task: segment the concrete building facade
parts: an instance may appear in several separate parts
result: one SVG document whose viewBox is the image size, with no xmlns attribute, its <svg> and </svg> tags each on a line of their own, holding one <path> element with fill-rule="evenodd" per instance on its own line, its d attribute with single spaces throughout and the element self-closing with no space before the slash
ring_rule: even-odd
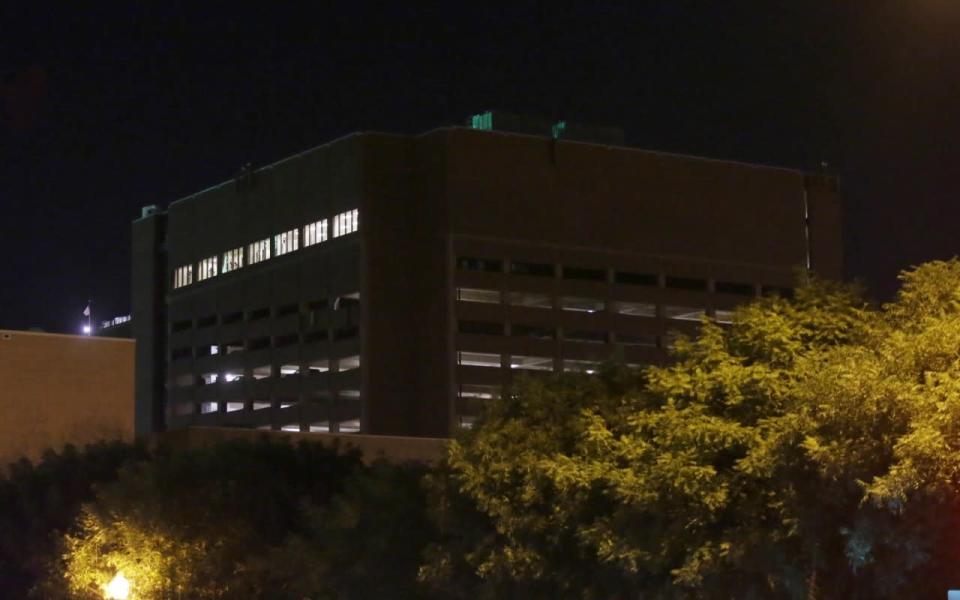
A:
<svg viewBox="0 0 960 600">
<path fill-rule="evenodd" d="M 79 447 L 94 442 L 110 440 L 132 441 L 134 433 L 134 340 L 0 330 L 0 455 L 0 467 L 21 458 L 37 459 L 48 449 L 59 450 L 68 443 Z"/>
<path fill-rule="evenodd" d="M 724 322 L 737 304 L 764 293 L 789 294 L 797 268 L 810 267 L 825 277 L 842 278 L 841 211 L 835 178 L 792 170 L 625 148 L 617 130 L 539 123 L 488 113 L 462 127 L 441 128 L 415 137 L 368 132 L 350 135 L 171 204 L 164 212 L 151 207 L 134 223 L 133 328 L 137 342 L 137 430 L 144 432 L 195 425 L 441 437 L 471 424 L 483 402 L 521 373 L 591 370 L 611 356 L 632 365 L 662 361 L 674 331 L 693 331 L 704 313 Z"/>
</svg>

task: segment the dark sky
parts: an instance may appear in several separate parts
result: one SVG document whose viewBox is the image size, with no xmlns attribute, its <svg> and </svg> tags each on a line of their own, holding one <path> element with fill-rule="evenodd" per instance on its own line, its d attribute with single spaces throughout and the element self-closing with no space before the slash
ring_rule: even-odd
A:
<svg viewBox="0 0 960 600">
<path fill-rule="evenodd" d="M 0 15 L 0 328 L 41 327 L 50 331 L 76 331 L 88 296 L 99 319 L 129 312 L 129 225 L 143 205 L 167 203 L 232 177 L 247 162 L 260 166 L 358 129 L 416 133 L 488 108 L 624 127 L 631 146 L 811 169 L 824 159 L 842 177 L 848 276 L 864 279 L 875 298 L 890 296 L 898 269 L 934 258 L 949 258 L 960 250 L 957 166 L 960 162 L 960 9 L 953 0 L 699 1 L 561 3 L 555 2 L 407 3 L 317 2 L 308 10 L 244 7 L 242 2 L 189 10 L 168 2 L 150 8 L 92 3 L 93 9 L 73 12 L 39 2 L 6 2 Z"/>
</svg>

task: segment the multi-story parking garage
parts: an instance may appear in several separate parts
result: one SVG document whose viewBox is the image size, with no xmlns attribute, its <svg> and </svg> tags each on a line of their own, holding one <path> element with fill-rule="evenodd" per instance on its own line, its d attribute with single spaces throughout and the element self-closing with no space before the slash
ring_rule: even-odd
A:
<svg viewBox="0 0 960 600">
<path fill-rule="evenodd" d="M 724 322 L 737 304 L 766 292 L 789 293 L 797 267 L 810 267 L 828 278 L 842 277 L 840 204 L 834 178 L 794 170 L 667 154 L 625 147 L 618 132 L 528 121 L 490 112 L 471 119 L 470 126 L 438 129 L 416 136 L 358 132 L 172 203 L 164 212 L 149 208 L 134 224 L 134 333 L 137 340 L 137 425 L 140 432 L 198 424 L 313 431 L 439 436 L 471 423 L 481 404 L 519 373 L 594 369 L 599 361 L 613 357 L 633 365 L 663 360 L 672 331 L 690 331 L 704 314 Z"/>
</svg>

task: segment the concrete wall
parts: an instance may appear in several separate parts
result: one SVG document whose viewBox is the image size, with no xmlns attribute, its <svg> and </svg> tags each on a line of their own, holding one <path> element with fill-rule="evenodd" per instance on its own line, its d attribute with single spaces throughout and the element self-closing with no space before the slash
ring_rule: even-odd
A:
<svg viewBox="0 0 960 600">
<path fill-rule="evenodd" d="M 134 340 L 0 330 L 0 466 L 24 457 L 36 460 L 47 448 L 58 449 L 69 443 L 79 446 L 102 440 L 132 440 L 134 431 Z"/>
</svg>

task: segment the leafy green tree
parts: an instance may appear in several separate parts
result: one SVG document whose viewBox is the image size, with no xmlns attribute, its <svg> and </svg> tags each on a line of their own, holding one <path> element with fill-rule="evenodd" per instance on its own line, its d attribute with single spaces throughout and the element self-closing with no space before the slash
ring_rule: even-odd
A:
<svg viewBox="0 0 960 600">
<path fill-rule="evenodd" d="M 104 585 L 120 572 L 131 582 L 137 598 L 314 600 L 383 597 L 402 599 L 426 597 L 416 579 L 424 546 L 434 538 L 421 483 L 425 468 L 417 465 L 361 464 L 359 455 L 304 442 L 296 446 L 264 440 L 257 442 L 231 442 L 186 452 L 159 452 L 149 460 L 125 467 L 116 482 L 100 487 L 94 501 L 86 504 L 74 530 L 63 538 L 64 563 L 35 592 L 36 597 L 54 597 L 58 589 L 67 589 L 72 598 L 101 598 Z"/>
<path fill-rule="evenodd" d="M 250 563 L 280 545 L 291 534 L 306 528 L 305 505 L 325 506 L 361 464 L 357 454 L 339 454 L 336 449 L 303 442 L 296 446 L 262 440 L 255 443 L 236 441 L 185 452 L 158 452 L 151 460 L 125 466 L 116 482 L 99 488 L 95 501 L 85 505 L 76 529 L 64 539 L 65 562 L 61 579 L 55 570 L 40 592 L 64 585 L 75 598 L 101 598 L 103 586 L 119 571 L 131 582 L 139 598 L 183 597 L 188 598 L 285 598 L 284 589 L 267 589 L 245 575 Z"/>
<path fill-rule="evenodd" d="M 342 491 L 327 504 L 305 506 L 306 523 L 303 529 L 287 537 L 284 543 L 251 564 L 248 573 L 265 590 L 274 591 L 261 597 L 301 599 L 337 598 L 341 600 L 374 598 L 409 599 L 427 597 L 417 582 L 417 573 L 425 546 L 435 539 L 434 527 L 427 517 L 425 494 L 421 482 L 426 468 L 415 465 L 393 465 L 382 462 L 356 472 L 345 483 Z"/>
<path fill-rule="evenodd" d="M 146 447 L 118 442 L 105 442 L 87 446 L 82 450 L 68 445 L 60 451 L 48 450 L 36 464 L 24 459 L 8 466 L 0 479 L 0 596 L 7 598 L 25 598 L 30 588 L 48 571 L 48 562 L 56 556 L 58 537 L 71 526 L 80 511 L 82 503 L 92 499 L 94 486 L 115 479 L 121 465 L 129 461 L 143 459 L 147 454 Z"/>
<path fill-rule="evenodd" d="M 421 578 L 439 590 L 471 581 L 478 594 L 537 597 L 748 598 L 887 598 L 941 596 L 958 560 L 957 524 L 960 463 L 960 262 L 934 262 L 903 274 L 903 289 L 895 301 L 879 309 L 868 306 L 854 289 L 815 280 L 803 281 L 794 299 L 766 298 L 738 310 L 730 328 L 704 321 L 699 336 L 676 342 L 671 366 L 648 369 L 634 378 L 611 369 L 598 378 L 576 377 L 523 381 L 509 394 L 491 403 L 479 426 L 451 447 L 448 476 L 436 476 L 443 541 L 432 548 Z"/>
</svg>

